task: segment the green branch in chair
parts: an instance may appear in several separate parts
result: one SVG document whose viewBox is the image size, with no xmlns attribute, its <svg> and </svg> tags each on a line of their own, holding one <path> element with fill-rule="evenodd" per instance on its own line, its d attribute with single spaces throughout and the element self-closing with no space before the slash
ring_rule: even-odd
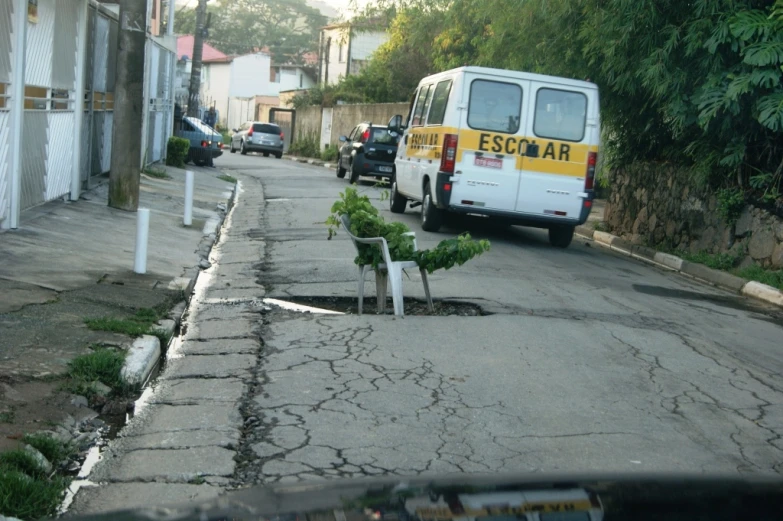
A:
<svg viewBox="0 0 783 521">
<path fill-rule="evenodd" d="M 347 214 L 350 219 L 352 235 L 362 238 L 382 237 L 386 239 L 392 260 L 397 261 L 414 260 L 429 273 L 442 269 L 449 269 L 456 265 L 461 265 L 469 260 L 482 254 L 490 249 L 490 242 L 486 240 L 473 240 L 467 232 L 454 238 L 443 240 L 434 249 L 414 251 L 414 237 L 405 234 L 411 231 L 403 222 L 386 222 L 366 195 L 360 195 L 356 189 L 350 187 L 340 194 L 340 199 L 333 204 L 330 215 L 325 223 L 328 227 L 328 239 L 332 238 L 341 224 L 340 217 Z M 376 266 L 383 261 L 381 250 L 375 245 L 367 245 L 359 244 L 359 254 L 355 259 L 355 264 Z"/>
</svg>

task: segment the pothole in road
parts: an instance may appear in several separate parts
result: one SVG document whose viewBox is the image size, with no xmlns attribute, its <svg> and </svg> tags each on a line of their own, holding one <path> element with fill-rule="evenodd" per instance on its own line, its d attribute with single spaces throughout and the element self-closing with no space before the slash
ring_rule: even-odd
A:
<svg viewBox="0 0 783 521">
<path fill-rule="evenodd" d="M 434 312 L 429 311 L 426 301 L 407 298 L 404 301 L 404 313 L 408 316 L 486 316 L 492 314 L 485 311 L 479 306 L 471 303 L 447 300 L 433 301 Z M 321 310 L 346 314 L 358 314 L 358 300 L 354 297 L 298 297 L 285 301 L 296 305 L 305 306 Z M 364 298 L 363 307 L 363 313 L 369 315 L 377 314 L 377 301 L 375 297 Z M 393 315 L 394 311 L 391 299 L 389 299 L 385 311 L 386 315 Z"/>
</svg>

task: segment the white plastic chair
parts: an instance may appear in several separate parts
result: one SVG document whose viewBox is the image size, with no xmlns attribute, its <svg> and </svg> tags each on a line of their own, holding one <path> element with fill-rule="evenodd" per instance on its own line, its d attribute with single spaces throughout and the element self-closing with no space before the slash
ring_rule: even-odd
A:
<svg viewBox="0 0 783 521">
<path fill-rule="evenodd" d="M 403 269 L 416 268 L 420 270 L 429 311 L 433 312 L 433 305 L 429 289 L 426 269 L 419 267 L 416 261 L 392 261 L 386 240 L 382 237 L 368 238 L 360 238 L 353 235 L 350 228 L 350 218 L 346 215 L 342 215 L 341 219 L 343 227 L 359 253 L 359 244 L 371 244 L 378 245 L 382 252 L 384 263 L 379 263 L 375 270 L 376 276 L 377 313 L 384 313 L 385 309 L 388 281 L 391 285 L 395 316 L 404 316 L 404 309 L 402 287 L 402 273 Z M 374 269 L 372 265 L 359 265 L 358 297 L 358 312 L 362 315 L 363 308 L 364 284 L 367 271 Z M 414 237 L 414 251 L 418 250 L 414 232 L 405 233 Z"/>
</svg>

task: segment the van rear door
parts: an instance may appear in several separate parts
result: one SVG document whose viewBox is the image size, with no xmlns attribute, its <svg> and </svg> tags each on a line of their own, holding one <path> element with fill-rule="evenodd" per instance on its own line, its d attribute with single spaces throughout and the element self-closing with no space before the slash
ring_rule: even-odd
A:
<svg viewBox="0 0 783 521">
<path fill-rule="evenodd" d="M 518 193 L 515 208 L 517 212 L 570 221 L 579 219 L 585 199 L 585 179 L 589 151 L 598 151 L 595 133 L 587 126 L 589 110 L 597 110 L 597 91 L 589 89 L 533 81 L 531 94 L 527 100 L 529 114 L 527 132 L 532 142 L 539 144 L 539 154 L 537 158 L 523 157 Z"/>
<path fill-rule="evenodd" d="M 455 173 L 459 180 L 453 184 L 450 204 L 454 206 L 484 208 L 502 211 L 513 211 L 516 205 L 519 188 L 519 169 L 522 162 L 517 159 L 524 142 L 523 138 L 527 117 L 527 99 L 530 95 L 530 81 L 494 76 L 467 74 L 465 78 L 465 91 L 467 95 L 467 110 L 462 111 Z"/>
</svg>

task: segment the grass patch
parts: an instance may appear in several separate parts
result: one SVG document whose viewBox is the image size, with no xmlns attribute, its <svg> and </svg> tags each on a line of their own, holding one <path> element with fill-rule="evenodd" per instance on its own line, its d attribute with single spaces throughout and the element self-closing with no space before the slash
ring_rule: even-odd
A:
<svg viewBox="0 0 783 521">
<path fill-rule="evenodd" d="M 136 337 L 149 333 L 150 329 L 154 323 L 162 317 L 164 312 L 155 309 L 143 308 L 137 311 L 133 316 L 126 318 L 118 318 L 106 317 L 85 319 L 85 323 L 89 329 L 93 330 L 114 332 Z"/>
<path fill-rule="evenodd" d="M 234 185 L 237 181 L 237 179 L 236 178 L 230 175 L 225 174 L 221 174 L 218 178 L 219 179 L 230 183 L 234 183 Z"/>
<path fill-rule="evenodd" d="M 57 476 L 51 479 L 31 476 L 14 465 L 10 464 L 0 463 L 0 511 L 3 515 L 25 519 L 36 519 L 54 516 L 59 505 L 62 500 L 64 491 L 68 485 L 68 479 Z M 8 452 L 0 455 L 1 459 Z"/>
<path fill-rule="evenodd" d="M 0 467 L 15 469 L 23 473 L 32 478 L 45 478 L 46 474 L 37 461 L 31 454 L 21 449 L 18 449 L 0 453 Z"/>
<path fill-rule="evenodd" d="M 143 173 L 151 177 L 162 179 L 168 179 L 172 178 L 170 177 L 165 170 L 153 168 L 151 167 L 147 167 L 143 169 Z"/>
<path fill-rule="evenodd" d="M 736 270 L 736 275 L 737 275 L 748 280 L 755 281 L 771 286 L 783 291 L 783 270 L 774 271 L 770 270 L 766 270 L 758 266 L 752 266 L 740 270 Z"/>
<path fill-rule="evenodd" d="M 0 413 L 0 423 L 13 423 L 15 420 L 15 412 L 13 409 L 6 411 Z"/>
<path fill-rule="evenodd" d="M 55 464 L 62 462 L 70 455 L 72 451 L 71 447 L 52 437 L 44 434 L 28 434 L 23 437 L 23 442 L 35 448 L 51 462 Z"/>
<path fill-rule="evenodd" d="M 125 358 L 124 353 L 108 348 L 99 348 L 90 353 L 79 356 L 70 361 L 68 373 L 71 381 L 65 384 L 65 388 L 73 393 L 83 395 L 89 398 L 93 396 L 96 392 L 93 386 L 93 382 L 100 382 L 112 389 L 115 394 L 127 394 L 132 390 L 122 379 L 120 374 Z"/>
<path fill-rule="evenodd" d="M 711 268 L 726 271 L 732 270 L 740 259 L 737 257 L 726 253 L 712 254 L 705 252 L 690 253 L 683 251 L 676 251 L 674 254 L 688 261 L 705 265 Z"/>
</svg>

